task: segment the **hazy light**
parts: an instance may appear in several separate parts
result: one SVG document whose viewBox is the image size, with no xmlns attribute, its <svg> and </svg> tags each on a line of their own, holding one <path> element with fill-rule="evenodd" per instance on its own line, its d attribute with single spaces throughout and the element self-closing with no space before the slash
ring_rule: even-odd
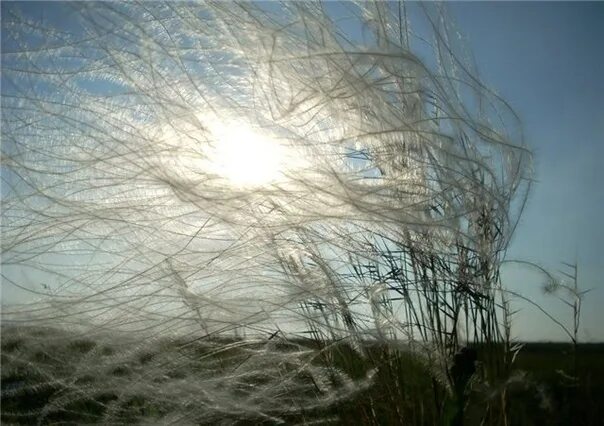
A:
<svg viewBox="0 0 604 426">
<path fill-rule="evenodd" d="M 259 186 L 276 181 L 281 175 L 284 159 L 282 146 L 268 136 L 264 136 L 243 123 L 230 123 L 226 125 L 216 126 L 212 131 L 214 138 L 214 147 L 210 155 L 212 171 L 228 179 L 237 186 Z"/>
</svg>

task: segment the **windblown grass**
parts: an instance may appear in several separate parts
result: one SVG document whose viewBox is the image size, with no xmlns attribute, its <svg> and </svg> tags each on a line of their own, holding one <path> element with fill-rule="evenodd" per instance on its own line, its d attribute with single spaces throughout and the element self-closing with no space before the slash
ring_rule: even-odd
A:
<svg viewBox="0 0 604 426">
<path fill-rule="evenodd" d="M 3 324 L 34 326 L 3 345 L 3 368 L 17 384 L 3 393 L 3 416 L 42 423 L 84 417 L 106 423 L 158 422 L 169 423 L 268 422 L 354 420 L 365 423 L 460 424 L 471 398 L 472 380 L 479 380 L 489 400 L 476 415 L 487 424 L 508 424 L 507 385 L 512 380 L 513 344 L 510 340 L 510 307 L 498 273 L 530 186 L 530 151 L 525 147 L 519 121 L 508 105 L 480 81 L 442 6 L 435 4 L 379 3 L 142 3 L 56 3 L 43 19 L 21 4 L 4 5 L 2 23 L 2 244 L 3 284 L 23 288 L 39 299 L 3 306 Z M 234 162 L 241 168 L 279 164 L 278 176 L 234 180 L 216 157 L 229 134 L 237 134 L 251 159 Z M 281 155 L 266 163 L 250 148 L 259 137 Z M 40 395 L 25 412 L 18 395 Z M 22 281 L 22 270 L 30 272 L 30 282 Z"/>
</svg>

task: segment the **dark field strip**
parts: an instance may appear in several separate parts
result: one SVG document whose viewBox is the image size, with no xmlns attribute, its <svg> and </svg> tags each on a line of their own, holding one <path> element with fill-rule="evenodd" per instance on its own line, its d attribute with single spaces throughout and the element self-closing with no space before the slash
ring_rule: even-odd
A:
<svg viewBox="0 0 604 426">
<path fill-rule="evenodd" d="M 174 362 L 171 367 L 163 370 L 171 379 L 199 380 L 204 367 L 228 370 L 234 368 L 249 355 L 241 349 L 214 351 L 214 347 L 224 347 L 239 341 L 227 338 L 192 342 L 174 340 L 156 341 L 153 348 L 141 348 L 132 352 L 128 358 L 119 357 L 128 342 L 119 340 L 111 344 L 57 330 L 39 328 L 2 328 L 2 424 L 33 424 L 49 404 L 62 397 L 73 383 L 100 386 L 101 377 L 73 373 L 86 361 L 105 365 L 105 375 L 126 380 L 134 380 L 162 355 L 174 360 L 183 357 L 203 362 L 186 364 Z M 313 362 L 347 372 L 352 377 L 361 377 L 373 368 L 377 371 L 370 385 L 346 400 L 336 402 L 328 409 L 301 411 L 280 417 L 289 424 L 322 421 L 339 424 L 399 424 L 403 418 L 406 424 L 446 424 L 448 406 L 435 403 L 448 393 L 433 374 L 433 369 L 422 358 L 401 346 L 397 351 L 380 344 L 367 342 L 364 358 L 345 344 L 326 344 L 322 349 L 320 343 L 295 339 L 275 343 L 280 350 L 285 352 L 306 346 L 318 352 Z M 578 346 L 575 364 L 572 345 L 560 343 L 526 343 L 516 357 L 514 368 L 507 379 L 489 389 L 479 379 L 471 389 L 465 409 L 464 424 L 478 424 L 482 407 L 486 404 L 497 386 L 506 386 L 508 424 L 531 425 L 550 424 L 559 425 L 574 424 L 595 425 L 602 424 L 604 397 L 604 344 L 583 344 Z M 117 399 L 118 389 L 92 393 L 93 397 L 76 398 L 61 409 L 45 415 L 42 424 L 78 424 L 103 423 L 106 408 Z M 119 403 L 119 422 L 143 423 L 161 416 L 163 408 L 151 405 L 144 394 Z M 229 424 L 272 424 L 265 419 L 230 418 L 225 412 L 222 422 Z M 478 364 L 485 348 L 477 346 Z M 262 342 L 248 346 L 261 348 Z M 572 378 L 575 367 L 578 380 Z M 249 385 L 256 385 L 253 378 Z"/>
</svg>

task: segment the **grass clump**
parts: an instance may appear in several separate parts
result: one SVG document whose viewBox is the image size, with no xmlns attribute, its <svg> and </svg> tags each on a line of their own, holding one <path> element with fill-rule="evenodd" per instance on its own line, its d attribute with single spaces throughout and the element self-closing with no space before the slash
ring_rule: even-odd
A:
<svg viewBox="0 0 604 426">
<path fill-rule="evenodd" d="M 42 19 L 17 2 L 3 7 L 2 98 L 2 247 L 3 283 L 37 298 L 7 305 L 2 309 L 3 421 L 14 423 L 38 422 L 221 424 L 339 423 L 390 424 L 512 424 L 521 417 L 512 388 L 522 381 L 514 374 L 509 301 L 499 271 L 529 190 L 531 153 L 525 146 L 519 120 L 507 104 L 479 80 L 463 47 L 457 42 L 445 8 L 436 4 L 364 2 L 342 4 L 289 2 L 90 3 L 51 3 Z M 21 283 L 21 270 L 32 270 L 39 279 Z"/>
</svg>

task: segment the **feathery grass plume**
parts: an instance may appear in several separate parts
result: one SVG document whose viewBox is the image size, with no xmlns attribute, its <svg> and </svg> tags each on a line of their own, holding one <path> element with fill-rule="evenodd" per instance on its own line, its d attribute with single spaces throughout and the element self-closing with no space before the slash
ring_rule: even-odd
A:
<svg viewBox="0 0 604 426">
<path fill-rule="evenodd" d="M 455 383 L 450 364 L 461 346 L 473 343 L 486 345 L 483 376 L 492 383 L 502 379 L 503 310 L 496 300 L 500 289 L 499 266 L 530 187 L 530 154 L 524 145 L 518 119 L 503 100 L 481 83 L 443 7 L 439 4 L 278 2 L 182 2 L 74 3 L 49 3 L 41 15 L 23 2 L 2 5 L 2 285 L 24 290 L 17 303 L 3 305 L 3 380 L 12 380 L 11 391 L 3 395 L 3 415 L 7 421 L 93 421 L 121 423 L 156 421 L 182 424 L 245 420 L 279 423 L 298 417 L 313 422 L 313 412 L 335 417 L 324 408 L 341 403 L 376 383 L 386 383 L 401 400 L 397 418 L 419 418 L 397 378 L 404 376 L 398 341 L 405 340 L 432 378 L 434 404 L 442 408 Z M 37 400 L 26 411 L 17 397 L 34 394 Z M 380 405 L 372 399 L 363 414 L 375 418 Z M 387 346 L 378 358 L 370 347 L 371 340 Z M 398 372 L 388 383 L 384 371 Z"/>
</svg>

